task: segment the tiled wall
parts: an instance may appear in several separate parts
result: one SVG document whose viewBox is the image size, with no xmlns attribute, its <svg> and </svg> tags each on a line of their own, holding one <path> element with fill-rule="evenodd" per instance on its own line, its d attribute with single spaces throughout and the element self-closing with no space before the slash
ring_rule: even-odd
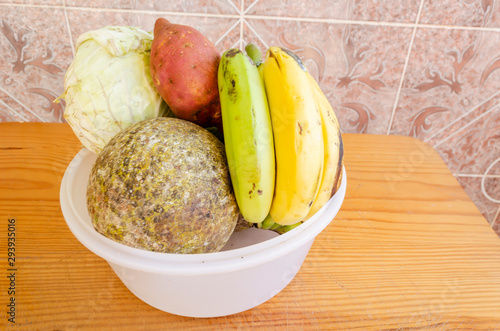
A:
<svg viewBox="0 0 500 331">
<path fill-rule="evenodd" d="M 52 100 L 63 92 L 63 74 L 73 58 L 75 40 L 82 32 L 108 25 L 129 25 L 151 30 L 157 17 L 164 17 L 176 23 L 191 25 L 203 32 L 222 51 L 231 47 L 241 47 L 248 42 L 254 42 L 264 49 L 271 45 L 281 45 L 296 51 L 326 92 L 339 117 L 344 132 L 407 135 L 416 137 L 430 143 L 442 156 L 458 180 L 496 231 L 500 233 L 500 69 L 500 0 L 314 0 L 310 1 L 288 0 L 156 0 L 0 0 L 0 121 L 62 121 L 63 105 L 51 104 Z"/>
</svg>

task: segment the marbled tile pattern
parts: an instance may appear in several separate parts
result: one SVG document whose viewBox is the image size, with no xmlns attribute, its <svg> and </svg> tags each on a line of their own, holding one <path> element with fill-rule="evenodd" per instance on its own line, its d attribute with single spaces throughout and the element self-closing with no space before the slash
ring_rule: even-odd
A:
<svg viewBox="0 0 500 331">
<path fill-rule="evenodd" d="M 157 18 L 164 17 L 174 22 L 193 26 L 203 32 L 221 52 L 231 47 L 242 47 L 250 41 L 264 49 L 272 45 L 287 46 L 299 55 L 326 93 L 339 118 L 344 132 L 407 135 L 429 142 L 437 151 L 496 232 L 500 234 L 500 0 L 315 0 L 307 2 L 296 0 L 155 0 L 0 0 L 0 121 L 32 121 L 63 122 L 64 102 L 57 104 L 50 102 L 63 92 L 64 74 L 72 59 L 76 40 L 85 31 L 108 25 L 132 25 L 151 31 Z"/>
<path fill-rule="evenodd" d="M 492 0 L 424 0 L 424 5 L 421 19 L 421 23 L 426 24 L 431 24 L 457 26 L 474 26 L 472 27 L 500 26 L 498 1 Z"/>
</svg>

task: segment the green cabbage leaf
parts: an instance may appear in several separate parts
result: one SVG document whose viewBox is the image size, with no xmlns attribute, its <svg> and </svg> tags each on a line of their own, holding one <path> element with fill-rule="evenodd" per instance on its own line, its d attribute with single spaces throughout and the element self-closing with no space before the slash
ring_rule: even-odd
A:
<svg viewBox="0 0 500 331">
<path fill-rule="evenodd" d="M 65 100 L 64 118 L 69 124 L 78 138 L 85 147 L 98 154 L 113 136 L 130 125 L 146 119 L 169 115 L 170 110 L 154 87 L 150 71 L 150 52 L 153 39 L 153 34 L 137 28 L 122 26 L 109 26 L 97 30 L 89 31 L 79 36 L 76 43 L 76 54 L 65 75 L 64 82 L 64 92 L 60 98 Z"/>
</svg>

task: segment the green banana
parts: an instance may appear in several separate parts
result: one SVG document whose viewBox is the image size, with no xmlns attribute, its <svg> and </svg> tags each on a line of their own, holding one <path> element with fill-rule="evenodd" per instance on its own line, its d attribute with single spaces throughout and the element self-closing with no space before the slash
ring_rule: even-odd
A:
<svg viewBox="0 0 500 331">
<path fill-rule="evenodd" d="M 218 80 L 225 147 L 229 170 L 236 199 L 241 213 L 247 222 L 260 223 L 265 219 L 269 212 L 273 197 L 275 180 L 275 166 L 274 143 L 268 104 L 265 90 L 258 69 L 248 56 L 241 51 L 233 48 L 223 53 L 218 70 Z"/>
</svg>

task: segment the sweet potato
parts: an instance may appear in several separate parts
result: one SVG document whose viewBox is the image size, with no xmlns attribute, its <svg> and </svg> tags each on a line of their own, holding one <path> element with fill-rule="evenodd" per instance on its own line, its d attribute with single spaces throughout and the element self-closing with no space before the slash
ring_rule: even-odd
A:
<svg viewBox="0 0 500 331">
<path fill-rule="evenodd" d="M 174 24 L 163 18 L 158 18 L 155 23 L 154 36 L 150 58 L 150 67 L 154 85 L 158 92 L 169 106 L 174 114 L 179 118 L 193 122 L 203 127 L 211 127 L 215 126 L 222 132 L 222 124 L 217 79 L 217 71 L 221 56 L 219 52 L 215 47 L 202 33 L 190 26 Z"/>
</svg>

